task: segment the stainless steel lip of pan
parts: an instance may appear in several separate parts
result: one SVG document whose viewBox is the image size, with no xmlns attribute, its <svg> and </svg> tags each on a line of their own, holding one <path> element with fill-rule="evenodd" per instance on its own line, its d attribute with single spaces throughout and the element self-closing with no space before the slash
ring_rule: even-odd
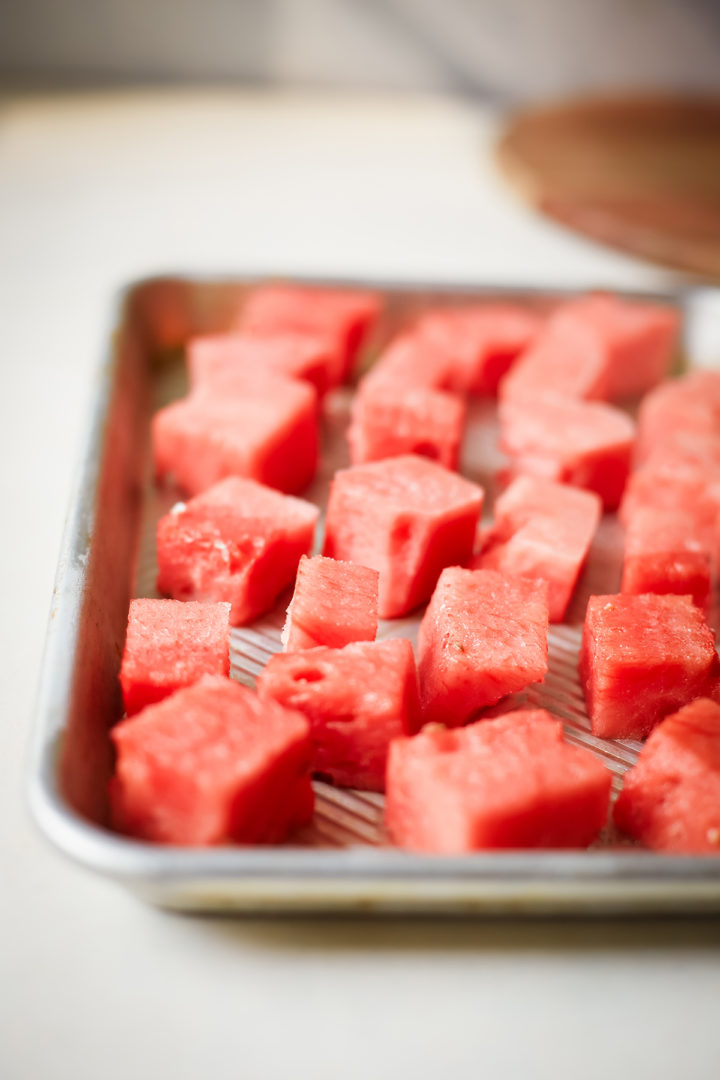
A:
<svg viewBox="0 0 720 1080">
<path fill-rule="evenodd" d="M 253 278 L 214 282 L 169 278 L 140 283 L 124 295 L 113 320 L 114 348 L 98 374 L 97 398 L 88 434 L 77 494 L 67 525 L 52 604 L 39 695 L 30 770 L 30 803 L 39 827 L 56 846 L 84 866 L 118 880 L 149 902 L 187 910 L 292 912 L 311 911 L 489 913 L 503 914 L 720 911 L 720 859 L 653 855 L 628 846 L 610 833 L 589 852 L 504 852 L 452 858 L 417 856 L 384 845 L 381 796 L 318 785 L 316 822 L 290 845 L 273 848 L 178 849 L 138 843 L 113 834 L 105 826 L 107 780 L 111 766 L 107 728 L 121 713 L 117 675 L 130 596 L 154 594 L 154 521 L 175 494 L 156 491 L 149 475 L 148 434 L 151 409 L 182 391 L 182 370 L 177 349 L 190 334 L 225 327 L 232 307 Z M 551 671 L 544 687 L 531 688 L 521 700 L 545 704 L 566 720 L 568 737 L 597 751 L 619 779 L 637 753 L 637 743 L 605 743 L 591 736 L 574 672 L 579 628 L 571 610 L 571 624 L 551 632 Z M 390 311 L 386 334 L 414 308 L 431 300 L 513 296 L 544 304 L 573 290 L 507 289 L 413 285 L 408 287 L 362 282 L 387 292 Z M 233 674 L 249 683 L 278 643 L 282 607 L 251 627 L 232 632 Z M 663 297 L 684 307 L 690 341 L 697 339 L 708 354 L 720 357 L 720 326 L 714 293 L 693 291 Z M 342 462 L 344 404 L 340 397 L 325 426 L 326 467 L 311 494 L 321 503 L 331 470 Z M 605 590 L 616 525 L 609 519 L 575 606 L 578 613 L 588 592 Z M 492 420 L 478 414 L 479 443 L 465 447 L 472 475 L 491 470 Z M 414 635 L 417 618 L 382 625 L 381 636 Z"/>
</svg>

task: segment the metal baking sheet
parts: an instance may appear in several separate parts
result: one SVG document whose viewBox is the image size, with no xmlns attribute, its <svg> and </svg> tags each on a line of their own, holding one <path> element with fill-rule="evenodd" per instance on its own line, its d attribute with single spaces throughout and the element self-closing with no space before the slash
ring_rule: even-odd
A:
<svg viewBox="0 0 720 1080">
<path fill-rule="evenodd" d="M 117 836 L 107 828 L 107 783 L 112 766 L 108 729 L 122 714 L 118 673 L 130 597 L 155 595 L 154 523 L 180 495 L 154 487 L 150 466 L 149 421 L 154 409 L 185 392 L 182 343 L 195 333 L 226 329 L 252 279 L 209 281 L 159 277 L 127 290 L 111 319 L 108 356 L 102 362 L 76 497 L 67 525 L 53 598 L 38 702 L 30 781 L 30 801 L 36 820 L 50 841 L 82 865 L 118 880 L 151 903 L 185 910 L 295 912 L 316 910 L 509 914 L 720 911 L 720 858 L 655 855 L 639 849 L 607 829 L 593 849 L 581 852 L 501 852 L 454 857 L 420 856 L 392 848 L 383 829 L 383 796 L 317 784 L 315 821 L 286 844 L 277 847 L 190 849 L 152 845 Z M 641 746 L 636 741 L 604 741 L 591 735 L 576 671 L 582 616 L 588 594 L 618 590 L 620 570 L 620 529 L 613 516 L 605 516 L 565 625 L 550 629 L 550 671 L 545 682 L 501 704 L 496 712 L 525 703 L 543 705 L 563 718 L 568 739 L 597 753 L 613 773 L 615 794 Z M 573 290 L 408 286 L 356 283 L 385 291 L 388 312 L 368 355 L 423 306 L 485 297 L 518 299 L 545 309 Z M 691 290 L 660 297 L 681 307 L 685 320 L 685 354 L 706 367 L 720 363 L 720 300 L 714 290 Z M 249 685 L 272 653 L 278 651 L 287 595 L 268 616 L 231 634 L 232 675 Z M 502 462 L 495 447 L 495 417 L 493 404 L 474 402 L 463 450 L 463 471 L 487 487 L 492 504 L 492 474 Z M 330 399 L 323 422 L 323 462 L 309 496 L 323 506 L 333 470 L 347 461 L 344 434 L 350 397 L 344 390 Z M 381 623 L 379 637 L 416 635 L 419 617 Z"/>
</svg>

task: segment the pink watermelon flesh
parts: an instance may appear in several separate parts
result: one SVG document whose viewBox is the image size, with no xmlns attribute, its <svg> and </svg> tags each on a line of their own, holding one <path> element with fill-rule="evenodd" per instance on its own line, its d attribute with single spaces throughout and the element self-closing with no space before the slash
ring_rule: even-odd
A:
<svg viewBox="0 0 720 1080">
<path fill-rule="evenodd" d="M 559 396 L 587 400 L 603 400 L 609 397 L 608 356 L 602 342 L 592 328 L 582 320 L 575 318 L 562 309 L 551 317 L 528 350 L 522 353 L 510 372 L 501 383 L 499 393 L 502 400 L 514 400 L 528 398 L 533 401 L 550 389 Z"/>
<path fill-rule="evenodd" d="M 607 359 L 607 391 L 609 399 L 616 399 L 644 394 L 666 377 L 678 342 L 680 323 L 679 313 L 669 306 L 626 299 L 613 295 L 596 294 L 579 297 L 563 305 L 563 314 L 593 331 L 604 349 Z"/>
<path fill-rule="evenodd" d="M 458 730 L 426 729 L 414 738 L 395 739 L 390 749 L 387 778 L 386 821 L 391 836 L 397 845 L 417 851 L 454 854 L 478 850 L 516 848 L 575 848 L 590 845 L 607 819 L 612 774 L 588 751 L 564 743 L 561 722 L 543 710 L 517 710 Z"/>
<path fill-rule="evenodd" d="M 324 555 L 376 568 L 380 573 L 378 611 L 380 618 L 393 618 L 407 613 L 428 599 L 444 566 L 468 562 L 472 554 L 475 532 L 483 501 L 482 488 L 426 459 L 415 455 L 407 455 L 339 471 L 333 477 L 327 513 Z"/>
<path fill-rule="evenodd" d="M 262 336 L 243 333 L 209 335 L 192 339 L 187 345 L 187 362 L 190 384 L 194 390 L 200 387 L 223 388 L 243 377 L 252 377 L 259 372 L 270 377 L 275 373 L 309 382 L 315 387 L 319 397 L 323 396 L 331 386 L 337 366 L 337 355 L 332 345 L 323 337 L 295 332 L 279 332 L 271 336 Z"/>
<path fill-rule="evenodd" d="M 651 734 L 641 752 L 637 764 L 624 775 L 623 788 L 614 807 L 614 820 L 619 828 L 651 849 L 680 854 L 720 854 L 720 705 L 707 699 L 699 699 L 664 719 Z"/>
<path fill-rule="evenodd" d="M 320 648 L 273 656 L 259 677 L 258 693 L 303 713 L 309 721 L 314 747 L 313 770 L 341 786 L 377 791 L 384 791 L 388 747 L 393 738 L 417 731 L 419 713 L 416 669 L 410 642 L 401 638 L 386 641 L 353 643 L 341 649 Z"/>
<path fill-rule="evenodd" d="M 282 636 L 285 652 L 324 646 L 338 648 L 353 642 L 375 640 L 378 624 L 378 571 L 356 564 L 318 556 L 311 558 L 304 556 L 300 560 L 293 595 Z"/>
<path fill-rule="evenodd" d="M 134 599 L 130 604 L 127 632 L 120 673 L 120 680 L 126 712 L 131 715 L 200 679 L 205 674 L 229 675 L 229 603 L 185 603 L 164 599 Z"/>
<path fill-rule="evenodd" d="M 638 434 L 636 452 L 639 461 L 647 459 L 658 451 L 684 457 L 692 459 L 692 447 L 716 447 L 720 438 L 720 372 L 697 371 L 662 384 L 649 393 L 642 401 L 638 414 Z"/>
<path fill-rule="evenodd" d="M 452 359 L 452 377 L 450 388 L 458 392 L 485 395 L 496 395 L 500 383 L 520 354 L 531 346 L 543 321 L 540 315 L 519 305 L 489 303 L 428 311 L 417 323 L 416 334 L 443 351 Z"/>
<path fill-rule="evenodd" d="M 634 434 L 634 423 L 625 413 L 602 403 L 570 400 L 548 394 L 533 401 L 527 399 L 504 401 L 500 404 L 501 447 L 512 459 L 516 472 L 538 476 L 594 491 L 600 496 L 606 509 L 614 509 L 619 503 L 629 474 Z"/>
<path fill-rule="evenodd" d="M 243 625 L 272 607 L 278 596 L 294 579 L 301 556 L 311 550 L 319 512 L 315 506 L 297 498 L 286 496 L 249 480 L 230 477 L 161 518 L 157 530 L 158 590 L 178 600 L 226 601 L 231 603 L 231 625 Z"/>
<path fill-rule="evenodd" d="M 195 393 L 158 411 L 153 418 L 152 430 L 155 471 L 159 480 L 172 476 L 187 493 L 196 494 L 228 476 L 246 477 L 288 493 L 295 493 L 305 488 L 316 474 L 318 455 L 317 397 L 310 384 L 278 376 L 270 381 L 258 379 L 242 380 L 231 392 Z"/>
<path fill-rule="evenodd" d="M 516 576 L 545 581 L 548 591 L 549 618 L 552 623 L 562 621 L 601 517 L 602 505 L 598 495 L 536 477 L 518 477 L 496 501 L 494 509 L 494 524 L 486 538 L 481 553 L 471 562 L 471 569 L 494 569 L 507 576 Z"/>
<path fill-rule="evenodd" d="M 402 391 L 423 388 L 434 390 L 450 390 L 454 382 L 452 358 L 441 348 L 417 334 L 410 332 L 394 338 L 384 350 L 361 383 L 361 388 L 365 391 L 372 389 L 378 396 L 383 389 L 397 393 Z"/>
<path fill-rule="evenodd" d="M 469 570 L 455 566 L 442 572 L 421 624 L 418 639 L 418 667 L 421 703 L 424 720 L 455 726 L 464 724 L 479 710 L 534 683 L 543 681 L 547 671 L 548 647 L 548 606 L 545 584 L 521 578 L 508 578 L 491 569 Z"/>
<path fill-rule="evenodd" d="M 652 507 L 641 507 L 635 510 L 628 523 L 625 536 L 625 551 L 621 592 L 633 594 L 648 593 L 690 595 L 695 604 L 707 614 L 710 604 L 712 583 L 710 550 L 705 546 L 702 531 L 693 528 L 692 519 L 679 517 L 675 510 L 665 510 Z"/>
<path fill-rule="evenodd" d="M 116 726 L 111 733 L 117 754 L 117 764 L 110 788 L 113 822 L 119 830 L 144 840 L 181 845 L 203 846 L 225 843 L 275 843 L 284 839 L 291 827 L 305 823 L 312 817 L 313 795 L 308 771 L 312 752 L 308 723 L 302 715 L 258 696 L 250 690 L 222 676 L 206 676 L 198 682 Z"/>
<path fill-rule="evenodd" d="M 673 515 L 684 524 L 687 530 L 701 539 L 706 546 L 712 547 L 716 521 L 720 512 L 720 472 L 716 475 L 699 465 L 667 460 L 661 464 L 649 463 L 632 472 L 619 509 L 619 518 L 626 527 L 640 510 L 654 510 Z"/>
<path fill-rule="evenodd" d="M 720 665 L 712 634 L 701 612 L 688 596 L 643 594 L 591 596 L 587 609 L 580 656 L 580 675 L 593 734 L 606 738 L 644 738 L 663 717 L 700 696 L 714 696 L 717 691 Z"/>
<path fill-rule="evenodd" d="M 258 287 L 249 294 L 241 312 L 238 325 L 240 329 L 263 334 L 279 331 L 299 331 L 320 334 L 333 342 L 338 354 L 338 366 L 333 382 L 334 386 L 346 380 L 352 372 L 360 349 L 374 328 L 380 315 L 382 304 L 379 294 L 366 290 L 276 284 Z"/>
<path fill-rule="evenodd" d="M 466 410 L 465 402 L 457 395 L 424 387 L 410 388 L 369 384 L 360 388 L 354 398 L 352 409 L 352 421 L 348 431 L 351 462 L 356 465 L 409 453 L 415 453 L 429 458 L 452 470 L 458 467 Z"/>
</svg>

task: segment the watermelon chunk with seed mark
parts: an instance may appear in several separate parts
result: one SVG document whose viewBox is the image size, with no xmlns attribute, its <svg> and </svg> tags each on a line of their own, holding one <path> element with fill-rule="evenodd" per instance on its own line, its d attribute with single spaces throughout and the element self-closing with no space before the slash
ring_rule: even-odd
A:
<svg viewBox="0 0 720 1080">
<path fill-rule="evenodd" d="M 120 680 L 126 712 L 131 715 L 179 690 L 198 681 L 205 674 L 229 675 L 229 603 L 185 603 L 164 599 L 134 599 L 130 604 L 126 638 L 120 673 Z"/>
<path fill-rule="evenodd" d="M 517 357 L 530 346 L 543 322 L 541 315 L 519 305 L 486 303 L 429 311 L 417 323 L 416 334 L 443 351 L 452 359 L 452 380 L 449 387 L 458 392 L 482 395 L 496 395 L 500 382 L 510 369 Z"/>
<path fill-rule="evenodd" d="M 337 352 L 338 365 L 331 384 L 338 385 L 349 377 L 361 348 L 373 329 L 380 315 L 382 304 L 379 294 L 368 290 L 318 287 L 308 285 L 270 284 L 253 289 L 247 297 L 238 321 L 239 328 L 254 333 L 266 334 L 278 331 L 302 331 L 322 335 L 332 342 Z"/>
<path fill-rule="evenodd" d="M 352 405 L 352 419 L 348 432 L 348 439 L 352 464 L 362 464 L 408 453 L 414 453 L 431 459 L 452 470 L 458 467 L 466 410 L 465 401 L 457 395 L 424 387 L 409 388 L 368 384 L 359 388 Z"/>
<path fill-rule="evenodd" d="M 418 667 L 421 703 L 424 720 L 455 726 L 464 724 L 479 710 L 534 683 L 543 681 L 548 670 L 548 605 L 545 584 L 521 578 L 509 578 L 491 569 L 471 570 L 451 566 L 443 571 L 421 623 L 418 638 Z"/>
<path fill-rule="evenodd" d="M 337 785 L 375 791 L 384 791 L 388 747 L 393 738 L 416 731 L 419 721 L 417 677 L 411 643 L 403 638 L 384 641 L 353 643 L 341 649 L 319 648 L 274 656 L 258 678 L 258 691 L 263 698 L 270 698 L 305 715 L 309 721 L 314 748 L 313 767 L 315 773 L 330 779 Z"/>
<path fill-rule="evenodd" d="M 624 776 L 623 787 L 614 808 L 614 820 L 619 829 L 653 850 L 681 854 L 720 854 L 720 705 L 708 699 L 698 699 L 662 721 L 650 735 L 635 764 Z"/>
<path fill-rule="evenodd" d="M 271 377 L 278 373 L 287 377 L 306 381 L 314 386 L 319 397 L 323 396 L 331 386 L 337 366 L 337 354 L 328 339 L 303 333 L 279 332 L 271 336 L 261 336 L 244 333 L 206 335 L 192 339 L 188 344 L 186 351 L 189 380 L 192 388 L 216 388 L 221 390 L 238 385 L 243 390 L 243 378 Z"/>
<path fill-rule="evenodd" d="M 155 472 L 159 481 L 171 477 L 189 494 L 197 494 L 228 476 L 246 477 L 288 493 L 295 493 L 307 487 L 315 475 L 318 456 L 317 396 L 310 384 L 278 376 L 272 380 L 258 379 L 244 380 L 234 393 L 194 393 L 159 410 L 152 420 L 152 435 Z"/>
<path fill-rule="evenodd" d="M 483 488 L 417 455 L 406 455 L 338 471 L 333 478 L 327 512 L 324 555 L 372 567 L 379 571 L 378 613 L 381 618 L 393 618 L 405 614 L 426 601 L 432 592 L 443 566 L 468 562 L 472 554 L 475 533 L 483 499 Z"/>
<path fill-rule="evenodd" d="M 260 697 L 232 680 L 219 676 L 206 676 L 197 683 L 119 723 L 111 733 L 118 758 L 110 789 L 113 823 L 120 831 L 144 840 L 180 845 L 203 846 L 233 842 L 247 844 L 281 842 L 292 827 L 306 823 L 312 817 L 313 795 L 309 773 L 311 749 L 308 721 L 300 714 Z"/>
<path fill-rule="evenodd" d="M 513 460 L 513 467 L 517 473 L 534 475 L 594 491 L 601 497 L 606 509 L 614 509 L 620 502 L 630 469 L 634 432 L 633 422 L 624 412 L 602 403 L 565 399 L 549 393 L 532 401 L 525 399 L 502 401 L 500 407 L 501 447 Z"/>
<path fill-rule="evenodd" d="M 676 511 L 659 509 L 654 507 L 639 507 L 633 513 L 626 527 L 623 572 L 621 592 L 632 594 L 648 593 L 689 595 L 695 604 L 707 614 L 710 605 L 712 586 L 711 555 L 703 540 L 703 531 L 693 527 L 692 518 L 679 517 Z"/>
<path fill-rule="evenodd" d="M 313 505 L 242 478 L 229 478 L 160 518 L 157 530 L 158 590 L 178 600 L 222 601 L 232 603 L 230 621 L 233 626 L 243 625 L 271 608 L 281 592 L 293 582 L 301 556 L 311 552 L 319 510 Z"/>
<path fill-rule="evenodd" d="M 601 517 L 602 503 L 596 494 L 535 477 L 518 477 L 495 502 L 493 526 L 485 538 L 481 553 L 471 562 L 471 569 L 494 569 L 508 576 L 517 576 L 544 581 L 548 588 L 549 617 L 551 622 L 562 622 Z"/>
<path fill-rule="evenodd" d="M 528 350 L 522 353 L 500 385 L 499 395 L 502 400 L 529 398 L 532 402 L 550 389 L 559 396 L 585 400 L 606 400 L 609 395 L 608 354 L 595 331 L 582 320 L 569 316 L 562 309 L 551 317 Z"/>
<path fill-rule="evenodd" d="M 352 642 L 375 640 L 378 624 L 378 587 L 379 575 L 377 570 L 356 564 L 319 556 L 311 558 L 302 556 L 299 563 L 294 591 L 282 636 L 284 648 L 287 652 L 323 646 L 339 648 Z"/>
<path fill-rule="evenodd" d="M 395 843 L 410 850 L 457 855 L 477 850 L 531 848 L 584 848 L 593 841 L 607 820 L 612 774 L 588 751 L 564 742 L 561 722 L 542 709 L 515 711 L 456 730 L 426 728 L 414 738 L 395 739 L 390 749 L 387 778 L 386 823 Z"/>
<path fill-rule="evenodd" d="M 715 696 L 719 684 L 720 664 L 712 635 L 703 615 L 688 596 L 643 594 L 591 596 L 587 609 L 580 656 L 580 675 L 593 734 L 606 738 L 643 738 L 667 715 L 700 696 Z"/>
</svg>

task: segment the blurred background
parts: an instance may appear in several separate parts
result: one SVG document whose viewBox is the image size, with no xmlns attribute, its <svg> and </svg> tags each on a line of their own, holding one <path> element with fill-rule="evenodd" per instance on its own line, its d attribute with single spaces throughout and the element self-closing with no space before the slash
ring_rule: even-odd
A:
<svg viewBox="0 0 720 1080">
<path fill-rule="evenodd" d="M 6 86 L 184 82 L 275 82 L 311 87 L 340 87 L 454 92 L 514 103 L 580 91 L 636 88 L 703 89 L 720 87 L 720 5 L 713 0 L 387 0 L 97 0 L 4 0 L 0 4 L 0 79 Z"/>
</svg>

